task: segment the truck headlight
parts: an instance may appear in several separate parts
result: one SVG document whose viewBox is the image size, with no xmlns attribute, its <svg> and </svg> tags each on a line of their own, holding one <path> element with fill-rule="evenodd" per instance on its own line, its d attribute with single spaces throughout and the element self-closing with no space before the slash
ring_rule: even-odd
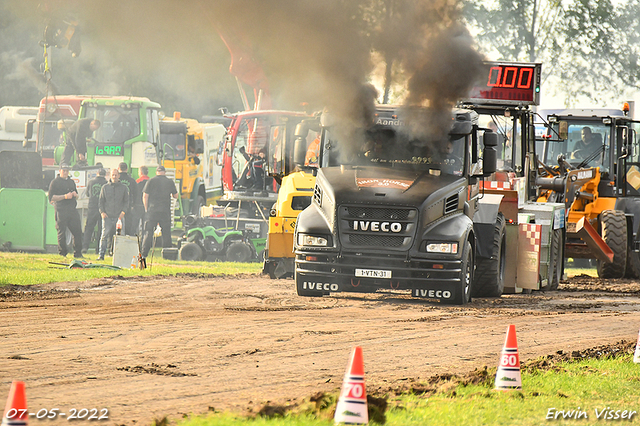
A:
<svg viewBox="0 0 640 426">
<path fill-rule="evenodd" d="M 426 251 L 430 253 L 456 254 L 457 254 L 458 250 L 458 243 L 427 243 L 426 247 Z"/>
<path fill-rule="evenodd" d="M 308 235 L 310 234 L 298 234 L 297 240 L 298 246 L 324 247 L 328 247 L 328 239 L 323 237 Z"/>
</svg>

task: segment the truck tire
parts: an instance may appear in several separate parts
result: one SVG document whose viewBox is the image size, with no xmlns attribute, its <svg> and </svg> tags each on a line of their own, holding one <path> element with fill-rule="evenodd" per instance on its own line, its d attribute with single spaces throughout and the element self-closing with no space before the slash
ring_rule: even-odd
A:
<svg viewBox="0 0 640 426">
<path fill-rule="evenodd" d="M 506 230 L 505 219 L 502 213 L 498 213 L 494 227 L 494 234 L 492 254 L 490 258 L 484 259 L 478 259 L 476 263 L 475 280 L 473 284 L 473 297 L 501 297 L 504 287 L 506 259 Z"/>
<path fill-rule="evenodd" d="M 564 239 L 562 229 L 556 229 L 553 233 L 553 242 L 551 246 L 550 260 L 553 262 L 553 271 L 549 276 L 547 285 L 541 288 L 542 290 L 549 291 L 557 290 L 560 281 L 564 272 Z"/>
<path fill-rule="evenodd" d="M 198 217 L 201 217 L 201 207 L 205 205 L 205 201 L 203 196 L 199 195 L 194 199 L 194 201 L 192 207 L 191 212 Z"/>
<path fill-rule="evenodd" d="M 226 260 L 232 262 L 248 262 L 251 257 L 251 249 L 244 242 L 237 241 L 230 244 L 226 251 Z"/>
<path fill-rule="evenodd" d="M 626 269 L 628 244 L 627 243 L 627 226 L 624 212 L 617 210 L 606 210 L 601 213 L 600 221 L 601 223 L 601 237 L 614 253 L 613 262 L 610 263 L 599 261 L 597 269 L 599 277 L 604 278 L 620 278 L 624 277 Z"/>
<path fill-rule="evenodd" d="M 462 254 L 462 258 L 461 269 L 459 277 L 459 282 L 455 290 L 455 294 L 453 298 L 449 300 L 443 300 L 444 302 L 459 305 L 464 305 L 471 302 L 472 287 L 474 266 L 474 254 L 470 242 L 467 241 L 464 246 Z"/>
<path fill-rule="evenodd" d="M 189 242 L 181 246 L 179 250 L 179 255 L 181 260 L 186 261 L 199 261 L 203 260 L 203 251 L 201 247 L 197 243 Z"/>
</svg>

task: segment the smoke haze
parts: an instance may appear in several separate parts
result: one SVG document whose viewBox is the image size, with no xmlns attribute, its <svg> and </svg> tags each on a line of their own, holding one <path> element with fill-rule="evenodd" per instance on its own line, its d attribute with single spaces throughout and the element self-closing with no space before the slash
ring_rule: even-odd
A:
<svg viewBox="0 0 640 426">
<path fill-rule="evenodd" d="M 378 93 L 368 84 L 373 70 L 372 51 L 377 49 L 393 60 L 407 89 L 406 105 L 428 105 L 434 112 L 428 123 L 420 123 L 421 132 L 432 132 L 450 123 L 450 110 L 456 100 L 467 95 L 482 59 L 474 49 L 471 37 L 459 23 L 457 2 L 444 0 L 377 0 L 365 1 L 331 0 L 188 0 L 181 1 L 121 0 L 100 1 L 53 0 L 40 7 L 40 1 L 28 0 L 7 6 L 15 19 L 24 21 L 33 32 L 30 40 L 40 40 L 45 18 L 77 19 L 82 30 L 82 52 L 78 58 L 71 58 L 67 50 L 55 49 L 52 53 L 53 82 L 61 93 L 148 96 L 166 106 L 170 105 L 183 110 L 183 116 L 214 114 L 217 107 L 228 106 L 232 110 L 242 109 L 235 82 L 229 72 L 230 56 L 215 28 L 221 25 L 232 31 L 240 29 L 251 45 L 251 55 L 262 64 L 270 87 L 274 107 L 280 109 L 300 109 L 303 101 L 315 110 L 327 107 L 356 127 L 369 122 Z M 15 70 L 22 64 L 21 78 L 44 94 L 35 63 L 42 61 L 23 52 Z M 162 92 L 160 100 L 145 91 Z M 31 46 L 31 53 L 41 48 Z M 373 15 L 380 17 L 366 22 Z"/>
</svg>

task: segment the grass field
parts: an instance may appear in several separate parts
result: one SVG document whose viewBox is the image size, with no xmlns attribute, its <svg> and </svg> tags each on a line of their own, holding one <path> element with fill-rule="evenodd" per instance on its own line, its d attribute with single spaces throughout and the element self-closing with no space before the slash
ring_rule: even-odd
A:
<svg viewBox="0 0 640 426">
<path fill-rule="evenodd" d="M 465 426 L 476 425 L 532 426 L 545 424 L 562 425 L 637 424 L 640 410 L 640 366 L 632 362 L 633 355 L 627 351 L 619 356 L 575 362 L 552 362 L 544 368 L 522 366 L 522 390 L 498 391 L 493 389 L 496 369 L 441 383 L 426 383 L 422 387 L 414 386 L 413 391 L 398 395 L 392 394 L 378 395 L 373 407 L 369 404 L 370 424 L 383 424 L 391 426 L 418 425 Z M 271 414 L 253 413 L 249 415 L 240 415 L 229 413 L 213 413 L 207 416 L 194 417 L 181 422 L 180 426 L 215 426 L 240 425 L 293 426 L 332 425 L 337 395 L 323 395 L 319 403 L 308 400 L 301 405 L 282 410 L 263 410 Z"/>
<path fill-rule="evenodd" d="M 174 275 L 178 273 L 198 273 L 218 275 L 229 275 L 243 273 L 259 273 L 262 268 L 262 263 L 202 262 L 171 261 L 161 258 L 161 249 L 157 249 L 148 259 L 148 268 L 144 270 L 134 269 L 115 269 L 99 267 L 77 268 L 72 269 L 68 267 L 74 260 L 73 256 L 62 257 L 56 254 L 5 252 L 0 252 L 0 285 L 34 285 L 54 282 L 77 281 L 82 281 L 90 279 L 117 275 L 122 276 L 137 276 Z M 111 265 L 111 257 L 106 257 L 104 261 L 98 261 L 96 255 L 88 254 L 83 260 L 94 265 Z"/>
</svg>

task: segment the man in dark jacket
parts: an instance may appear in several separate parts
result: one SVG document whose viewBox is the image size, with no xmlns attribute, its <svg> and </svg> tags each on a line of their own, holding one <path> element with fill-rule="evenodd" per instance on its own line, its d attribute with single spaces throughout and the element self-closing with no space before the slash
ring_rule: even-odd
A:
<svg viewBox="0 0 640 426">
<path fill-rule="evenodd" d="M 162 232 L 162 237 L 163 247 L 171 247 L 171 197 L 178 199 L 178 193 L 174 182 L 165 176 L 165 170 L 164 166 L 158 166 L 156 170 L 156 176 L 150 179 L 145 186 L 143 193 L 143 202 L 146 212 L 146 218 L 144 228 L 144 235 L 142 251 L 142 256 L 146 258 L 152 246 L 153 234 L 157 224 L 159 224 Z"/>
<path fill-rule="evenodd" d="M 60 165 L 59 176 L 52 180 L 49 187 L 48 196 L 50 203 L 55 204 L 55 216 L 58 241 L 58 250 L 60 255 L 64 257 L 68 252 L 68 248 L 66 242 L 66 230 L 69 229 L 73 236 L 74 242 L 74 256 L 77 258 L 82 258 L 82 237 L 81 220 L 76 208 L 78 195 L 75 183 L 69 176 L 70 166 L 64 163 Z"/>
<path fill-rule="evenodd" d="M 143 201 L 142 202 L 144 188 L 148 180 L 150 179 L 148 175 L 148 167 L 143 165 L 139 167 L 139 177 L 136 181 L 137 185 L 136 187 L 137 191 L 137 196 L 133 208 L 135 224 L 135 230 L 138 235 L 143 235 L 144 218 L 145 211 Z"/>
<path fill-rule="evenodd" d="M 99 210 L 102 217 L 102 231 L 99 249 L 99 256 L 98 260 L 103 260 L 110 241 L 115 233 L 117 221 L 119 220 L 123 221 L 129 204 L 129 196 L 127 188 L 119 180 L 119 171 L 116 169 L 111 169 L 111 181 L 103 186 L 100 193 L 99 202 Z"/>
<path fill-rule="evenodd" d="M 127 211 L 125 213 L 125 225 L 124 234 L 132 236 L 136 235 L 135 219 L 133 217 L 133 210 L 138 194 L 136 181 L 128 174 L 128 165 L 124 162 L 119 163 L 119 179 L 122 184 L 126 186 L 129 192 L 129 202 Z"/>
<path fill-rule="evenodd" d="M 101 125 L 100 121 L 90 118 L 78 119 L 67 131 L 66 145 L 63 152 L 61 164 L 62 163 L 70 164 L 72 162 L 74 149 L 78 157 L 77 161 L 86 161 L 87 146 L 86 145 L 87 139 L 91 138 L 94 131 L 96 131 Z"/>
<path fill-rule="evenodd" d="M 98 225 L 98 236 L 101 236 L 102 222 L 99 207 L 99 198 L 102 187 L 107 183 L 106 177 L 106 171 L 104 168 L 100 168 L 96 177 L 90 180 L 87 185 L 84 196 L 88 198 L 87 220 L 86 218 L 83 245 L 83 253 L 87 252 L 93 236 L 96 225 Z M 96 247 L 96 253 L 99 253 L 99 247 Z"/>
</svg>

